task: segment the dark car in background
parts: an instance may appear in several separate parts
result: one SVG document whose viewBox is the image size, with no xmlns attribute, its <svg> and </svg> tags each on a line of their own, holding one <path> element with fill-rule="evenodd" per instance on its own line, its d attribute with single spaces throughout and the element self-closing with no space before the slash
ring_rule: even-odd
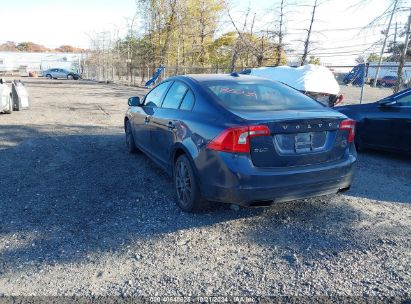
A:
<svg viewBox="0 0 411 304">
<path fill-rule="evenodd" d="M 395 76 L 385 76 L 383 77 L 377 81 L 377 86 L 390 87 L 396 86 L 395 85 L 397 81 L 397 77 Z"/>
<path fill-rule="evenodd" d="M 335 109 L 356 121 L 356 136 L 355 141 L 358 149 L 369 148 L 393 151 L 400 152 L 411 153 L 411 89 L 407 89 L 387 97 L 379 101 L 373 103 L 335 107 Z"/>
<path fill-rule="evenodd" d="M 230 75 L 193 75 L 172 77 L 160 83 L 143 98 L 133 97 L 129 99 L 129 107 L 124 120 L 127 146 L 130 152 L 142 151 L 168 172 L 173 178 L 179 207 L 185 211 L 195 211 L 201 209 L 206 201 L 231 203 L 247 206 L 267 206 L 273 203 L 334 193 L 348 189 L 351 185 L 356 159 L 354 140 L 354 122 L 341 113 L 330 109 L 299 92 L 283 84 L 251 76 L 234 74 Z"/>
<path fill-rule="evenodd" d="M 49 69 L 42 72 L 42 76 L 47 78 L 50 79 L 62 79 L 77 80 L 81 78 L 80 75 L 72 71 L 69 71 L 65 69 L 57 68 L 51 68 L 53 69 Z"/>
</svg>

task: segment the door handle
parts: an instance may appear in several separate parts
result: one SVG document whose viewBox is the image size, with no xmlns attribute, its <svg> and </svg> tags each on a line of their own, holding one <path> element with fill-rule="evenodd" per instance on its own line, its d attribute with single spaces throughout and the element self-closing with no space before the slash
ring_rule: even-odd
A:
<svg viewBox="0 0 411 304">
<path fill-rule="evenodd" d="M 169 121 L 167 126 L 169 130 L 170 129 L 171 130 L 176 128 L 175 123 L 171 121 Z"/>
<path fill-rule="evenodd" d="M 146 124 L 150 122 L 151 118 L 152 117 L 148 115 L 148 116 L 145 117 L 144 121 Z"/>
</svg>

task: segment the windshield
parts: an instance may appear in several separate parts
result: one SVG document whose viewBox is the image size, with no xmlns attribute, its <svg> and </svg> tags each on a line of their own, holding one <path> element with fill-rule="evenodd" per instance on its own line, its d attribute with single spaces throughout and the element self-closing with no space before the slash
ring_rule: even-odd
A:
<svg viewBox="0 0 411 304">
<path fill-rule="evenodd" d="M 323 108 L 319 103 L 308 97 L 298 91 L 280 83 L 259 81 L 250 81 L 250 82 L 230 80 L 231 81 L 212 81 L 204 82 L 204 84 L 220 101 L 226 108 L 237 111 L 268 111 L 291 110 L 297 110 Z"/>
</svg>

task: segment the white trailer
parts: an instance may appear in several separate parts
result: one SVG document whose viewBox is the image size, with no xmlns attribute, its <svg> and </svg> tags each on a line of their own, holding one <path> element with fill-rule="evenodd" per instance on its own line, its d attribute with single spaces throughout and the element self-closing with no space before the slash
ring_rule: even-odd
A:
<svg viewBox="0 0 411 304">
<path fill-rule="evenodd" d="M 378 76 L 378 80 L 381 80 L 383 77 L 388 76 L 393 76 L 397 77 L 399 63 L 397 62 L 382 62 Z M 367 78 L 368 82 L 372 82 L 375 78 L 377 70 L 378 64 L 378 62 L 371 62 L 370 64 L 369 62 L 368 74 Z M 403 78 L 404 82 L 409 82 L 411 78 L 411 62 L 406 62 L 404 67 L 403 70 Z"/>
</svg>

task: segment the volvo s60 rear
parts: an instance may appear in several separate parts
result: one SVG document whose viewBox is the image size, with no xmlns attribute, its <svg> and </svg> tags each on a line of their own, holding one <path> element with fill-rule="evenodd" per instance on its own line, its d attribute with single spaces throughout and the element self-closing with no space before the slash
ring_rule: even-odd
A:
<svg viewBox="0 0 411 304">
<path fill-rule="evenodd" d="M 129 108 L 124 121 L 128 148 L 130 152 L 143 151 L 173 177 L 177 203 L 184 211 L 195 211 L 201 209 L 208 200 L 250 206 L 272 205 L 272 203 L 335 193 L 349 189 L 352 181 L 356 159 L 354 143 L 355 123 L 344 115 L 328 108 L 297 91 L 283 84 L 250 76 L 233 74 L 229 75 L 193 75 L 173 77 L 162 82 L 152 90 L 141 100 L 135 97 L 129 99 Z"/>
</svg>

